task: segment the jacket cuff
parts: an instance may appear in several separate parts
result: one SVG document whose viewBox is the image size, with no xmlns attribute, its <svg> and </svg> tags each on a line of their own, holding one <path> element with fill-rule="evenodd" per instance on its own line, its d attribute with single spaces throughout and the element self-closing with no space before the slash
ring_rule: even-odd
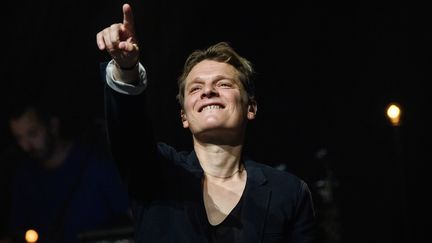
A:
<svg viewBox="0 0 432 243">
<path fill-rule="evenodd" d="M 144 91 L 147 85 L 147 77 L 145 68 L 143 67 L 141 63 L 139 63 L 139 79 L 135 82 L 133 84 L 125 83 L 121 81 L 117 80 L 114 79 L 113 74 L 113 68 L 115 68 L 115 65 L 113 60 L 111 60 L 108 64 L 106 68 L 106 81 L 108 86 L 114 90 L 120 93 L 128 95 L 138 95 Z"/>
</svg>

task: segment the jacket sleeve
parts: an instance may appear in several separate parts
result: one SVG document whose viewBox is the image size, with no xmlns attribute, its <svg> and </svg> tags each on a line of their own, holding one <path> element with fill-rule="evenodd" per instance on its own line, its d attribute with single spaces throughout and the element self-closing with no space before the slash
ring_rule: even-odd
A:
<svg viewBox="0 0 432 243">
<path fill-rule="evenodd" d="M 108 141 L 112 154 L 123 180 L 126 184 L 130 195 L 136 199 L 144 199 L 151 194 L 150 191 L 155 190 L 155 182 L 151 180 L 157 172 L 162 170 L 162 163 L 159 163 L 160 159 L 157 151 L 157 145 L 155 141 L 150 120 L 147 113 L 145 92 L 132 95 L 116 91 L 105 82 L 104 98 L 105 100 L 105 116 L 107 125 Z M 104 66 L 102 64 L 101 69 L 103 78 L 107 79 Z"/>
<path fill-rule="evenodd" d="M 295 222 L 294 227 L 292 231 L 292 243 L 313 243 L 317 242 L 317 230 L 316 219 L 312 197 L 310 190 L 306 183 L 302 180 L 300 184 L 298 198 L 296 207 Z"/>
</svg>

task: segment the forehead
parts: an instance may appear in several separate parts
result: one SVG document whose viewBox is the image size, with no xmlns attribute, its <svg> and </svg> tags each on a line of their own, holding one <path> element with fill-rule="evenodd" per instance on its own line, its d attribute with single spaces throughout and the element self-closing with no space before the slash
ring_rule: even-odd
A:
<svg viewBox="0 0 432 243">
<path fill-rule="evenodd" d="M 186 84 L 195 81 L 199 81 L 212 80 L 216 78 L 221 77 L 228 78 L 233 80 L 237 80 L 238 75 L 238 71 L 231 65 L 226 63 L 209 60 L 203 60 L 194 66 L 191 70 L 186 78 Z"/>
<path fill-rule="evenodd" d="M 17 130 L 24 130 L 26 129 L 38 127 L 43 125 L 42 123 L 34 111 L 26 111 L 23 115 L 15 119 L 11 120 L 10 124 L 11 124 L 12 129 Z"/>
</svg>

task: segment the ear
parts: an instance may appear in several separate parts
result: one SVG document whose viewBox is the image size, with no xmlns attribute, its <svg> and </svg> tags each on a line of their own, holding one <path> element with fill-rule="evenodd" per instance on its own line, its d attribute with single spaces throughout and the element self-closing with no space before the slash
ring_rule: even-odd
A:
<svg viewBox="0 0 432 243">
<path fill-rule="evenodd" d="M 183 128 L 187 128 L 189 127 L 189 123 L 188 123 L 186 115 L 183 109 L 181 109 L 180 113 L 183 126 Z"/>
<path fill-rule="evenodd" d="M 251 120 L 255 119 L 257 110 L 257 104 L 255 100 L 250 100 L 252 101 L 249 101 L 247 114 L 247 118 L 250 120 Z"/>
</svg>

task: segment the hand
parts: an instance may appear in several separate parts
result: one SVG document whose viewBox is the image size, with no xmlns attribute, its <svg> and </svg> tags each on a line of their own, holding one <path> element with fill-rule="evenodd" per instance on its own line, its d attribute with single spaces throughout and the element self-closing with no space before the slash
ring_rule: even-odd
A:
<svg viewBox="0 0 432 243">
<path fill-rule="evenodd" d="M 139 60 L 139 49 L 135 33 L 133 15 L 131 6 L 128 4 L 124 4 L 122 8 L 123 14 L 123 22 L 114 24 L 108 27 L 97 33 L 96 38 L 97 43 L 98 47 L 101 51 L 106 50 L 119 66 L 127 69 L 135 66 Z"/>
</svg>

